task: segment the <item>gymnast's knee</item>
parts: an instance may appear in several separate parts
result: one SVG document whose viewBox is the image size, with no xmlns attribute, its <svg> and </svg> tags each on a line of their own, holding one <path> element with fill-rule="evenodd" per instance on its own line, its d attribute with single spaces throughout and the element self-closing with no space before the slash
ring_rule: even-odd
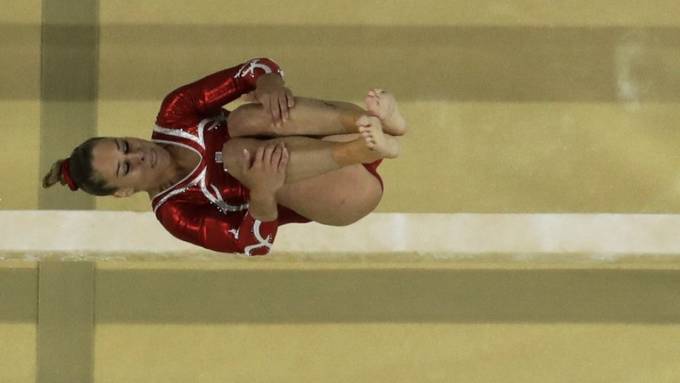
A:
<svg viewBox="0 0 680 383">
<path fill-rule="evenodd" d="M 266 114 L 262 106 L 257 104 L 244 104 L 231 112 L 227 118 L 227 123 L 230 136 L 236 137 L 266 135 L 273 134 L 273 130 L 271 117 Z"/>
<path fill-rule="evenodd" d="M 234 177 L 238 178 L 244 160 L 243 153 L 243 149 L 248 147 L 245 142 L 245 140 L 236 138 L 229 140 L 223 145 L 222 152 L 223 166 L 225 171 L 229 172 Z"/>
</svg>

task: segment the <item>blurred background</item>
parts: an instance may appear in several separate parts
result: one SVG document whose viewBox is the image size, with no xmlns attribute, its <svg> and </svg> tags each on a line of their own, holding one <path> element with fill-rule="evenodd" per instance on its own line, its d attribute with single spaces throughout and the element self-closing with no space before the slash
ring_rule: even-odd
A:
<svg viewBox="0 0 680 383">
<path fill-rule="evenodd" d="M 300 96 L 360 102 L 370 87 L 382 87 L 395 92 L 412 131 L 403 141 L 403 156 L 397 161 L 386 161 L 381 168 L 387 188 L 379 212 L 675 212 L 680 210 L 678 166 L 680 162 L 677 103 L 680 98 L 680 40 L 677 17 L 680 7 L 676 1 L 658 0 L 646 7 L 632 1 L 605 1 L 484 0 L 475 2 L 427 0 L 423 1 L 315 2 L 230 1 L 169 2 L 165 1 L 29 1 L 4 1 L 0 37 L 4 54 L 0 66 L 1 130 L 11 132 L 2 143 L 3 176 L 13 180 L 0 185 L 1 209 L 103 209 L 148 211 L 149 204 L 144 194 L 128 200 L 98 199 L 64 190 L 40 191 L 39 180 L 56 158 L 65 158 L 76 145 L 93 135 L 149 137 L 162 98 L 174 88 L 253 57 L 266 56 L 277 60 L 285 71 L 288 85 Z"/>
<path fill-rule="evenodd" d="M 75 146 L 91 136 L 132 136 L 149 138 L 161 100 L 172 89 L 253 57 L 270 57 L 280 64 L 295 95 L 360 103 L 369 88 L 381 87 L 395 93 L 411 130 L 402 140 L 403 156 L 380 166 L 386 189 L 379 213 L 680 213 L 680 107 L 680 1 L 601 0 L 355 1 L 344 0 L 279 2 L 268 0 L 234 1 L 0 0 L 0 126 L 1 210 L 105 210 L 149 212 L 149 200 L 142 193 L 128 199 L 96 198 L 62 188 L 40 189 L 41 178 L 56 159 L 67 157 Z M 308 266 L 293 260 L 273 272 L 268 264 L 241 260 L 230 263 L 95 263 L 75 267 L 16 261 L 1 265 L 0 345 L 11 352 L 0 358 L 0 382 L 61 381 L 70 366 L 97 382 L 295 382 L 299 381 L 444 382 L 679 382 L 680 328 L 677 270 L 609 272 L 590 270 L 528 273 L 497 268 L 474 272 L 417 269 L 399 274 L 382 270 L 347 273 L 339 266 L 304 271 Z M 88 328 L 77 356 L 39 350 L 73 350 L 57 329 L 38 331 L 40 313 Z M 55 304 L 44 309 L 37 307 L 42 270 L 53 274 Z M 69 317 L 62 300 L 87 290 L 86 307 L 77 320 Z"/>
</svg>

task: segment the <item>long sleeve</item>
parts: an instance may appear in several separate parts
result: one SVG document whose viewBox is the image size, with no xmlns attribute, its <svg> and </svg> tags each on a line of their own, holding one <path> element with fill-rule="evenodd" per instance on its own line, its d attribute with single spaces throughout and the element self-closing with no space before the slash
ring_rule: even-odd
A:
<svg viewBox="0 0 680 383">
<path fill-rule="evenodd" d="M 278 221 L 262 222 L 257 220 L 248 212 L 241 214 L 222 214 L 210 205 L 196 206 L 195 204 L 167 203 L 157 211 L 157 216 L 165 228 L 174 236 L 182 240 L 213 250 L 223 252 L 234 252 L 243 253 L 249 256 L 268 254 L 272 246 L 278 230 Z"/>
<path fill-rule="evenodd" d="M 224 105 L 236 99 L 242 95 L 255 89 L 257 78 L 266 73 L 278 73 L 283 77 L 283 73 L 275 62 L 266 58 L 256 58 L 239 65 L 217 72 L 192 83 L 183 86 L 175 90 L 166 96 L 157 117 L 156 125 L 170 127 L 191 117 L 198 118 L 203 115 L 216 113 Z"/>
</svg>

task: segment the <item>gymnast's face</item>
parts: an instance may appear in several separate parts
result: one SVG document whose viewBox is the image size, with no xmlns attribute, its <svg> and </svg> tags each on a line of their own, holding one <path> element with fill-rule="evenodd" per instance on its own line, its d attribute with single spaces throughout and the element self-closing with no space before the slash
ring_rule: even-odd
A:
<svg viewBox="0 0 680 383">
<path fill-rule="evenodd" d="M 114 195 L 118 197 L 126 197 L 139 191 L 154 191 L 164 182 L 171 164 L 170 154 L 161 146 L 151 141 L 129 137 L 102 138 L 93 148 L 92 166 L 94 171 L 110 186 L 118 188 Z"/>
</svg>

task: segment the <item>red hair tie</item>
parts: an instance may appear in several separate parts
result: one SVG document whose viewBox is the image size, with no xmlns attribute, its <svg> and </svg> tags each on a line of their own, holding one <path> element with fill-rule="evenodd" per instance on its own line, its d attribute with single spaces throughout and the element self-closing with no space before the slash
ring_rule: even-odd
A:
<svg viewBox="0 0 680 383">
<path fill-rule="evenodd" d="M 74 191 L 78 190 L 78 187 L 72 178 L 70 172 L 69 162 L 69 158 L 68 158 L 63 161 L 61 165 L 60 170 L 62 177 L 66 182 L 66 183 L 71 190 Z"/>
</svg>

